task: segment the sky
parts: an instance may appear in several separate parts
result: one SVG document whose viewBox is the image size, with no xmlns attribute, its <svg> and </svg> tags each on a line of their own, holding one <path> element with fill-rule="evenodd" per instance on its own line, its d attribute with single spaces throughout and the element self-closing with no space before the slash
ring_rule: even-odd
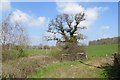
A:
<svg viewBox="0 0 120 80">
<path fill-rule="evenodd" d="M 30 38 L 31 45 L 37 45 L 42 44 L 55 45 L 55 42 L 47 42 L 44 38 L 45 35 L 50 35 L 45 32 L 47 31 L 49 22 L 56 17 L 56 15 L 65 13 L 70 14 L 75 14 L 81 12 L 85 12 L 87 16 L 86 19 L 87 20 L 83 22 L 82 21 L 80 25 L 88 27 L 87 28 L 87 29 L 82 31 L 82 33 L 86 35 L 87 37 L 88 38 L 81 42 L 87 43 L 90 41 L 99 39 L 104 38 L 113 37 L 118 36 L 118 3 L 116 2 L 5 2 L 7 3 L 2 3 L 2 11 L 0 6 L 1 15 L 0 20 L 4 19 L 6 16 L 12 12 L 13 13 L 12 18 L 13 21 L 17 21 L 23 23 L 27 31 Z"/>
</svg>

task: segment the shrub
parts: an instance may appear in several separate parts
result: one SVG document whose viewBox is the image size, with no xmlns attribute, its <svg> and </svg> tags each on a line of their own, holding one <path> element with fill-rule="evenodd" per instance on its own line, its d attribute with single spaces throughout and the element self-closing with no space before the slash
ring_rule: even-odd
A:
<svg viewBox="0 0 120 80">
<path fill-rule="evenodd" d="M 53 57 L 58 60 L 60 60 L 62 52 L 62 49 L 57 47 L 55 47 L 51 49 L 48 55 L 52 56 Z"/>
<path fill-rule="evenodd" d="M 114 53 L 113 55 L 114 57 L 114 61 L 113 59 L 114 63 L 114 67 L 118 69 L 118 70 L 120 74 L 120 54 L 118 53 Z"/>
<path fill-rule="evenodd" d="M 69 47 L 62 50 L 63 52 L 63 54 L 73 54 L 82 53 L 86 53 L 86 50 L 84 46 L 72 45 L 72 43 Z"/>
<path fill-rule="evenodd" d="M 17 54 L 19 54 L 19 52 L 15 50 L 6 50 L 2 52 L 2 61 L 11 60 L 13 60 L 19 57 L 18 56 Z"/>
<path fill-rule="evenodd" d="M 20 46 L 15 46 L 12 48 L 7 50 L 3 50 L 2 53 L 2 61 L 11 60 L 13 60 L 18 58 L 27 56 L 25 53 L 24 49 Z"/>
</svg>

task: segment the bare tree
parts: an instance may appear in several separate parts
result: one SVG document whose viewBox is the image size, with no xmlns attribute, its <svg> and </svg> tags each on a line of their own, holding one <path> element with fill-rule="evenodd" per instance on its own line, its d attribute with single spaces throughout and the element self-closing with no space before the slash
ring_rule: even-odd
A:
<svg viewBox="0 0 120 80">
<path fill-rule="evenodd" d="M 1 28 L 0 29 L 1 37 L 0 41 L 2 45 L 2 53 L 4 56 L 4 53 L 8 54 L 8 49 L 9 50 L 13 51 L 11 50 L 15 49 L 18 50 L 20 53 L 24 51 L 22 50 L 26 47 L 27 47 L 29 41 L 27 33 L 25 30 L 25 29 L 22 25 L 21 23 L 15 21 L 13 22 L 10 20 L 12 19 L 11 16 L 13 14 L 11 14 L 7 16 L 8 17 L 1 21 L 3 22 L 0 23 L 1 25 L 0 24 Z M 6 50 L 7 52 L 5 52 Z M 12 55 L 12 52 L 11 53 Z"/>
<path fill-rule="evenodd" d="M 67 48 L 66 49 L 70 47 L 70 46 L 77 45 L 78 45 L 78 41 L 81 40 L 85 39 L 86 38 L 85 35 L 81 34 L 81 30 L 83 29 L 87 29 L 86 28 L 85 26 L 80 26 L 80 23 L 85 20 L 85 13 L 81 13 L 73 15 L 65 14 L 59 15 L 49 23 L 48 32 L 52 33 L 53 34 L 55 35 L 51 38 L 52 37 L 48 37 L 48 41 L 51 40 L 58 40 L 56 41 L 62 43 L 66 46 L 63 48 Z M 56 36 L 58 34 L 61 36 Z"/>
<path fill-rule="evenodd" d="M 11 19 L 11 15 L 13 14 L 10 14 L 6 19 L 2 21 L 1 26 L 1 36 L 2 34 L 1 40 L 0 40 L 3 46 L 3 49 L 5 49 L 5 46 L 8 45 L 9 45 L 9 47 L 10 49 L 10 46 L 15 45 L 20 45 L 24 46 L 22 45 L 26 46 L 28 42 L 28 36 L 25 30 L 26 29 L 21 26 L 23 25 L 19 23 L 14 21 L 12 24 Z"/>
<path fill-rule="evenodd" d="M 2 37 L 1 38 L 2 47 L 3 51 L 5 50 L 5 46 L 11 41 L 12 33 L 12 27 L 10 23 L 9 24 L 9 20 L 10 16 L 8 16 L 1 24 L 1 31 L 0 29 Z"/>
</svg>

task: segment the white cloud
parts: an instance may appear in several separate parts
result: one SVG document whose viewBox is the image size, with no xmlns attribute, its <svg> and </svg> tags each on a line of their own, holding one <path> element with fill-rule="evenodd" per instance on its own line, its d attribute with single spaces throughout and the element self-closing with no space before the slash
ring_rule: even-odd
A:
<svg viewBox="0 0 120 80">
<path fill-rule="evenodd" d="M 86 20 L 80 23 L 82 24 L 79 25 L 88 27 L 93 24 L 96 19 L 97 21 L 98 15 L 100 8 L 94 7 L 92 8 L 88 8 L 85 10 L 86 16 Z"/>
<path fill-rule="evenodd" d="M 98 33 L 101 39 L 102 38 L 106 38 L 111 36 L 107 34 L 110 34 L 108 32 L 110 28 L 110 26 L 102 26 L 102 28 L 101 26 L 99 30 L 100 30 Z"/>
<path fill-rule="evenodd" d="M 119 2 L 119 0 L 54 0 L 57 2 Z"/>
<path fill-rule="evenodd" d="M 78 4 L 76 3 L 57 3 L 58 9 L 59 12 L 62 13 L 75 14 L 81 12 L 85 11 L 84 10 L 84 8 Z"/>
<path fill-rule="evenodd" d="M 103 34 L 102 33 L 101 38 L 109 38 L 111 36 L 109 35 Z"/>
<path fill-rule="evenodd" d="M 87 8 L 85 12 L 87 16 L 87 18 L 86 16 L 87 20 L 96 20 L 98 16 L 98 12 L 99 8 L 95 7 L 91 8 Z"/>
<path fill-rule="evenodd" d="M 18 10 L 16 10 L 12 13 L 11 18 L 11 19 L 14 23 L 14 21 L 19 22 L 28 22 L 31 17 L 27 14 L 22 12 L 23 11 Z"/>
<path fill-rule="evenodd" d="M 11 5 L 10 0 L 1 0 L 0 3 L 0 11 L 4 12 L 5 11 L 10 11 L 11 9 Z"/>
<path fill-rule="evenodd" d="M 45 26 L 45 17 L 39 17 L 36 19 L 31 19 L 33 20 L 29 22 L 32 22 L 28 24 L 31 26 Z"/>
<path fill-rule="evenodd" d="M 15 10 L 12 14 L 11 19 L 12 22 L 16 21 L 17 22 L 25 24 L 28 26 L 34 27 L 38 27 L 45 26 L 46 18 L 41 16 L 42 17 L 36 17 L 30 16 L 30 15 L 19 10 Z"/>
<path fill-rule="evenodd" d="M 103 30 L 109 29 L 111 27 L 109 26 L 103 26 L 102 29 Z"/>
<path fill-rule="evenodd" d="M 73 2 L 69 3 L 71 2 L 65 3 L 66 2 L 62 3 L 58 2 L 56 3 L 58 8 L 57 7 L 58 12 L 63 13 L 70 14 L 74 14 L 82 12 L 85 12 L 86 16 L 86 20 L 82 22 L 81 22 L 80 26 L 84 26 L 88 27 L 91 26 L 92 23 L 96 20 L 97 20 L 98 16 L 99 16 L 99 12 L 102 11 L 104 11 L 108 9 L 108 7 L 96 7 L 86 8 L 82 6 L 75 2 Z"/>
</svg>

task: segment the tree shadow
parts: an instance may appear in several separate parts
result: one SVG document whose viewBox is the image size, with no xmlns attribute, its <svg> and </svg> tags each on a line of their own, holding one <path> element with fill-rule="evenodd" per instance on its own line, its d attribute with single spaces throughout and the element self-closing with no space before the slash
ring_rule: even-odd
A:
<svg viewBox="0 0 120 80">
<path fill-rule="evenodd" d="M 78 61 L 81 63 L 87 66 L 91 66 L 96 68 L 103 69 L 103 73 L 100 75 L 102 75 L 109 80 L 120 80 L 120 65 L 116 66 L 115 66 L 111 64 L 105 64 L 100 66 L 96 66 L 89 64 L 82 62 L 84 61 Z"/>
<path fill-rule="evenodd" d="M 103 72 L 103 74 L 104 76 L 111 80 L 115 79 L 116 80 L 116 79 L 119 80 L 120 80 L 120 65 L 116 66 L 109 64 L 105 64 L 101 66 L 101 69 L 105 70 Z"/>
<path fill-rule="evenodd" d="M 82 62 L 84 61 L 78 61 L 81 63 L 87 66 L 89 66 L 97 68 L 102 68 L 100 66 L 96 66 L 89 64 Z"/>
</svg>

